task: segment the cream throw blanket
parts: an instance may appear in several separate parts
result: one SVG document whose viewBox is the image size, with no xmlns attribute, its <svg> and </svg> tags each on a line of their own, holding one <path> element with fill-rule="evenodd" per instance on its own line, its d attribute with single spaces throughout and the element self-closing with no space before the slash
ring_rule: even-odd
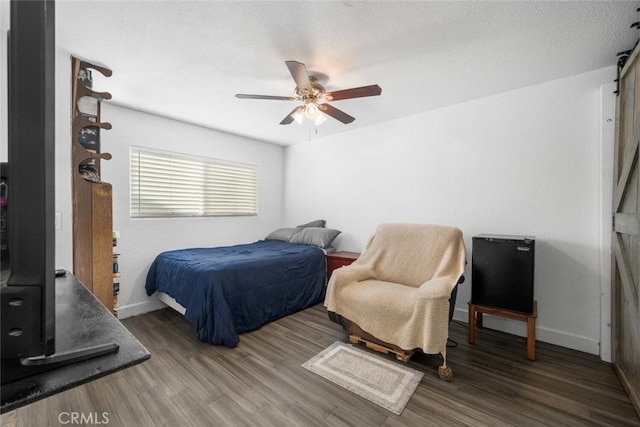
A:
<svg viewBox="0 0 640 427">
<path fill-rule="evenodd" d="M 324 303 L 328 310 L 339 314 L 357 324 L 365 331 L 379 339 L 396 345 L 405 350 L 419 349 L 428 354 L 441 353 L 446 363 L 446 345 L 448 336 L 449 300 L 452 290 L 463 273 L 466 261 L 465 249 L 462 233 L 458 228 L 436 225 L 410 224 L 380 224 L 368 242 L 361 256 L 352 264 L 335 270 L 329 282 Z"/>
</svg>

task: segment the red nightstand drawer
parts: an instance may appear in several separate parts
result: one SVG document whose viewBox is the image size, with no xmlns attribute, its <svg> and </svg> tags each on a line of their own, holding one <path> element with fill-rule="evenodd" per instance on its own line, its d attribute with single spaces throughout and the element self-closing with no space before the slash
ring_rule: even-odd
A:
<svg viewBox="0 0 640 427">
<path fill-rule="evenodd" d="M 334 252 L 336 253 L 326 254 L 327 268 L 327 279 L 329 279 L 333 271 L 338 268 L 349 265 L 355 261 L 360 255 L 360 253 L 352 252 Z"/>
</svg>

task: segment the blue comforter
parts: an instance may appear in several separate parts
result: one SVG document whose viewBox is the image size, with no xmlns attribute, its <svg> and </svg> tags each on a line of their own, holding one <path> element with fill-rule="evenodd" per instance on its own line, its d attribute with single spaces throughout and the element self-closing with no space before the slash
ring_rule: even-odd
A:
<svg viewBox="0 0 640 427">
<path fill-rule="evenodd" d="M 256 329 L 273 320 L 298 311 L 323 300 L 325 291 L 326 269 L 324 251 L 314 246 L 289 243 L 277 240 L 266 240 L 253 243 L 224 247 L 187 249 L 164 252 L 157 256 L 151 266 L 146 278 L 146 293 L 151 296 L 155 291 L 161 291 L 171 296 L 186 309 L 185 318 L 195 326 L 198 339 L 205 342 L 233 347 L 239 343 L 239 334 Z"/>
</svg>

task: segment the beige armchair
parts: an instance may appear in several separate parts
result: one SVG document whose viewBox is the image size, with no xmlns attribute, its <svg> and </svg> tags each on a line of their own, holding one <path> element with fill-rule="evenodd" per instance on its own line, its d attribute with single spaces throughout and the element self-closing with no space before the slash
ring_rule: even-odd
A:
<svg viewBox="0 0 640 427">
<path fill-rule="evenodd" d="M 450 298 L 458 282 L 462 280 L 466 261 L 465 248 L 461 232 L 458 228 L 436 225 L 412 224 L 381 224 L 369 240 L 361 256 L 353 264 L 334 270 L 328 284 L 325 302 L 330 318 L 340 324 L 349 334 L 352 342 L 363 341 L 375 349 L 392 351 L 402 360 L 407 361 L 414 351 L 419 349 L 427 354 L 440 353 L 444 359 L 439 371 L 440 378 L 451 381 L 453 373 L 446 363 L 446 348 L 450 315 Z"/>
</svg>

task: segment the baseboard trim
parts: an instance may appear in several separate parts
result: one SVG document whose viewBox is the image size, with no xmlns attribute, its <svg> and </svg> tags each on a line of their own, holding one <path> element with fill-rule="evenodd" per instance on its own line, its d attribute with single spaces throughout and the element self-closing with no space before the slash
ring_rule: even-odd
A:
<svg viewBox="0 0 640 427">
<path fill-rule="evenodd" d="M 543 327 L 538 324 L 536 326 L 536 340 L 555 345 L 595 355 L 600 357 L 600 348 L 598 339 L 570 334 L 566 332 Z M 488 315 L 483 317 L 483 325 L 488 328 L 526 338 L 527 334 L 527 324 L 513 320 Z M 456 308 L 454 312 L 454 319 L 468 324 L 468 310 L 464 309 Z"/>
<path fill-rule="evenodd" d="M 154 297 L 147 301 L 121 306 L 116 309 L 119 319 L 124 319 L 157 310 L 168 307 L 164 304 L 158 300 Z"/>
<path fill-rule="evenodd" d="M 536 340 L 580 351 L 599 356 L 600 352 L 599 343 L 597 339 L 570 334 L 565 332 L 547 328 L 536 325 Z M 522 337 L 526 337 L 526 323 L 503 318 L 498 318 L 494 316 L 485 316 L 483 320 L 485 327 L 507 333 Z M 117 309 L 118 319 L 124 319 L 168 307 L 168 306 L 154 297 L 146 301 L 122 306 Z M 468 311 L 464 309 L 456 308 L 454 312 L 454 319 L 468 324 Z"/>
</svg>

